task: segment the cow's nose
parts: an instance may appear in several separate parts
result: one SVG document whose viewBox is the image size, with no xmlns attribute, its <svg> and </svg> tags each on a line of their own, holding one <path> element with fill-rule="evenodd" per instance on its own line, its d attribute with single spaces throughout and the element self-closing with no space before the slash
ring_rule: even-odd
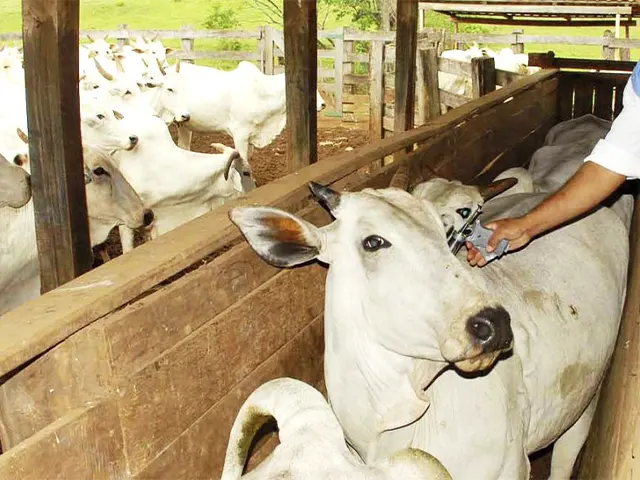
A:
<svg viewBox="0 0 640 480">
<path fill-rule="evenodd" d="M 143 222 L 145 227 L 148 227 L 152 225 L 154 221 L 155 217 L 153 211 L 149 209 L 145 209 L 144 212 Z"/>
<path fill-rule="evenodd" d="M 191 118 L 189 113 L 181 115 L 181 118 L 183 122 L 188 122 L 190 119 Z"/>
<path fill-rule="evenodd" d="M 513 333 L 510 324 L 510 314 L 502 307 L 487 307 L 482 310 L 472 317 L 467 320 L 466 329 L 468 333 L 474 341 L 480 345 L 485 353 L 499 351 L 507 349 L 511 347 L 513 342 Z"/>
<path fill-rule="evenodd" d="M 128 136 L 131 143 L 132 147 L 138 144 L 139 140 L 138 136 L 134 135 Z"/>
</svg>

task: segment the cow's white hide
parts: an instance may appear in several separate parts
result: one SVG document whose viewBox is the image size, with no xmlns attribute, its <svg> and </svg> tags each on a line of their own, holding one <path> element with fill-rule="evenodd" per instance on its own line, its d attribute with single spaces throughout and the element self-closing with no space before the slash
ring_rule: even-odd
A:
<svg viewBox="0 0 640 480">
<path fill-rule="evenodd" d="M 33 201 L 31 200 L 20 208 L 0 207 L 0 315 L 40 295 L 40 282 Z M 144 223 L 144 208 L 142 202 L 135 192 L 122 176 L 108 156 L 103 153 L 94 150 L 85 152 L 85 175 L 87 202 L 91 245 L 95 246 L 105 241 L 110 230 L 116 225 L 125 224 L 132 228 L 142 227 Z"/>
<path fill-rule="evenodd" d="M 273 480 L 286 478 L 292 480 L 336 479 L 351 480 L 451 480 L 450 476 L 438 460 L 427 453 L 416 449 L 407 449 L 396 453 L 369 466 L 365 466 L 347 447 L 341 427 L 323 396 L 317 390 L 301 381 L 288 378 L 279 378 L 263 384 L 250 395 L 241 407 L 231 431 L 221 480 Z M 243 470 L 251 440 L 259 428 L 272 416 L 278 422 L 280 443 L 270 456 L 249 473 L 242 475 Z"/>
<path fill-rule="evenodd" d="M 166 125 L 157 117 L 128 116 L 122 121 L 126 124 L 137 125 L 141 143 L 131 151 L 115 153 L 115 157 L 123 174 L 142 198 L 146 207 L 154 210 L 155 221 L 151 234 L 152 239 L 165 233 L 205 213 L 227 201 L 255 188 L 249 164 L 241 159 L 235 150 L 226 147 L 221 154 L 207 154 L 183 150 L 176 146 Z M 127 239 L 123 241 L 123 249 L 128 252 L 133 246 L 131 234 L 126 233 L 123 227 L 120 234 Z M 228 179 L 224 177 L 228 171 Z"/>
<path fill-rule="evenodd" d="M 179 146 L 186 149 L 190 146 L 191 132 L 225 132 L 233 137 L 235 147 L 243 158 L 248 160 L 250 156 L 249 150 L 250 146 L 262 148 L 271 143 L 283 130 L 286 120 L 285 81 L 284 74 L 272 75 L 265 75 L 251 62 L 241 61 L 237 68 L 231 71 L 223 71 L 208 67 L 190 64 L 181 64 L 179 75 L 179 88 L 184 94 L 187 109 L 191 116 L 188 123 L 180 127 Z M 317 96 L 317 108 L 319 112 L 324 107 L 325 103 L 318 91 Z M 172 66 L 166 71 L 171 72 L 176 66 Z"/>
</svg>

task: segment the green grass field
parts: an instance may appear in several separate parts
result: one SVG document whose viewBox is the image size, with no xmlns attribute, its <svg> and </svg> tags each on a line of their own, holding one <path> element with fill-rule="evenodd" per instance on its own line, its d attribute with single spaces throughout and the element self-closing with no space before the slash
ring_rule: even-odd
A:
<svg viewBox="0 0 640 480">
<path fill-rule="evenodd" d="M 81 29 L 115 29 L 121 24 L 128 24 L 131 29 L 177 29 L 184 25 L 191 25 L 197 28 L 204 28 L 203 24 L 215 1 L 211 0 L 81 0 Z M 241 29 L 252 30 L 268 23 L 267 18 L 246 0 L 217 0 L 226 7 L 233 7 Z M 549 45 L 530 45 L 525 46 L 527 52 L 536 52 L 554 50 L 558 56 L 593 58 L 600 58 L 601 54 L 600 48 L 591 46 Z M 0 0 L 0 32 L 21 31 L 21 0 Z M 524 31 L 528 34 L 586 36 L 602 36 L 604 28 L 525 27 Z M 218 41 L 197 41 L 195 49 L 220 49 L 224 46 Z M 338 20 L 330 14 L 324 27 L 331 28 L 350 25 L 348 19 Z M 510 33 L 514 27 L 502 27 L 482 26 L 481 29 L 490 33 Z M 447 20 L 442 17 L 431 15 L 427 19 L 439 26 L 451 27 Z M 245 50 L 255 50 L 255 42 L 243 41 L 238 48 Z M 631 31 L 631 38 L 640 38 L 640 30 L 635 26 Z M 640 50 L 633 50 L 632 59 L 640 58 Z M 180 42 L 165 42 L 177 48 Z M 324 18 L 324 10 L 319 12 L 319 19 Z"/>
</svg>

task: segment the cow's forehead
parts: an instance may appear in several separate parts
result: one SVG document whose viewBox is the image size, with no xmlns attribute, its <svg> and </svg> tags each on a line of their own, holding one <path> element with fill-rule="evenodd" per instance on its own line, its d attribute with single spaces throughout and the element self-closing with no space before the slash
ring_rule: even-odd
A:
<svg viewBox="0 0 640 480">
<path fill-rule="evenodd" d="M 437 216 L 435 209 L 431 203 L 417 198 L 407 192 L 393 188 L 386 189 L 367 189 L 357 192 L 343 193 L 338 211 L 335 215 L 342 220 L 368 220 L 376 222 L 391 222 L 395 224 L 402 223 L 426 225 L 432 223 Z"/>
</svg>

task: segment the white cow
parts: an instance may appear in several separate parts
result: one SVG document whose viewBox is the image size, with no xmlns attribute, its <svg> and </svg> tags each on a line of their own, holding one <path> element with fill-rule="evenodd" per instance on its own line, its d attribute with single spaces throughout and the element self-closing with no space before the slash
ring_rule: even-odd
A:
<svg viewBox="0 0 640 480">
<path fill-rule="evenodd" d="M 179 87 L 184 94 L 187 108 L 191 116 L 189 123 L 179 127 L 179 135 L 178 146 L 189 150 L 192 132 L 225 132 L 233 137 L 235 147 L 244 159 L 250 159 L 250 147 L 263 148 L 273 141 L 282 131 L 286 123 L 285 74 L 273 75 L 265 75 L 251 62 L 241 61 L 237 68 L 231 71 L 223 71 L 208 67 L 190 64 L 182 64 L 179 74 Z M 317 96 L 317 111 L 322 110 L 326 105 L 318 91 Z"/>
<path fill-rule="evenodd" d="M 31 193 L 30 178 L 27 172 L 21 168 L 10 163 L 5 158 L 0 155 L 0 211 L 5 208 L 17 209 L 23 207 L 31 198 Z"/>
<path fill-rule="evenodd" d="M 137 126 L 141 140 L 138 146 L 130 151 L 117 153 L 115 157 L 123 174 L 142 198 L 146 207 L 153 209 L 156 218 L 151 237 L 155 238 L 205 213 L 227 201 L 255 188 L 249 164 L 241 158 L 236 150 L 216 144 L 224 153 L 218 154 L 207 154 L 183 150 L 176 146 L 167 127 L 158 117 L 126 117 L 126 122 Z M 123 228 L 119 231 L 123 242 L 123 251 L 130 251 L 133 247 L 132 233 Z"/>
<path fill-rule="evenodd" d="M 91 245 L 95 246 L 105 241 L 109 233 L 115 226 L 124 224 L 131 228 L 147 227 L 153 220 L 153 213 L 145 210 L 141 200 L 119 171 L 109 156 L 96 150 L 86 151 L 84 156 L 85 164 L 85 181 Z M 35 229 L 33 201 L 30 201 L 20 208 L 0 208 L 0 315 L 40 295 L 40 282 Z"/>
<path fill-rule="evenodd" d="M 407 449 L 393 454 L 367 467 L 347 447 L 342 429 L 331 409 L 320 392 L 303 382 L 288 378 L 279 378 L 265 383 L 253 392 L 242 405 L 231 431 L 221 480 L 275 480 L 279 479 L 302 480 L 330 479 L 357 480 L 451 480 L 450 476 L 438 460 L 421 450 Z M 250 445 L 255 434 L 272 416 L 278 422 L 280 443 L 266 460 L 246 475 L 242 475 Z"/>
<path fill-rule="evenodd" d="M 527 455 L 555 442 L 551 479 L 568 479 L 586 437 L 596 405 L 601 382 L 614 346 L 625 293 L 628 256 L 628 228 L 610 208 L 604 208 L 535 240 L 527 248 L 477 270 L 468 265 L 464 251 L 454 258 L 447 247 L 442 212 L 432 203 L 397 189 L 370 190 L 341 194 L 315 184 L 311 187 L 337 220 L 320 229 L 291 214 L 272 208 L 237 208 L 230 214 L 256 252 L 273 266 L 292 266 L 316 259 L 329 265 L 325 304 L 325 376 L 330 402 L 351 444 L 369 463 L 406 447 L 420 448 L 436 456 L 456 479 L 528 479 L 530 468 Z M 496 217 L 521 215 L 539 203 L 547 194 L 524 193 L 496 199 L 485 204 L 483 221 Z"/>
</svg>

